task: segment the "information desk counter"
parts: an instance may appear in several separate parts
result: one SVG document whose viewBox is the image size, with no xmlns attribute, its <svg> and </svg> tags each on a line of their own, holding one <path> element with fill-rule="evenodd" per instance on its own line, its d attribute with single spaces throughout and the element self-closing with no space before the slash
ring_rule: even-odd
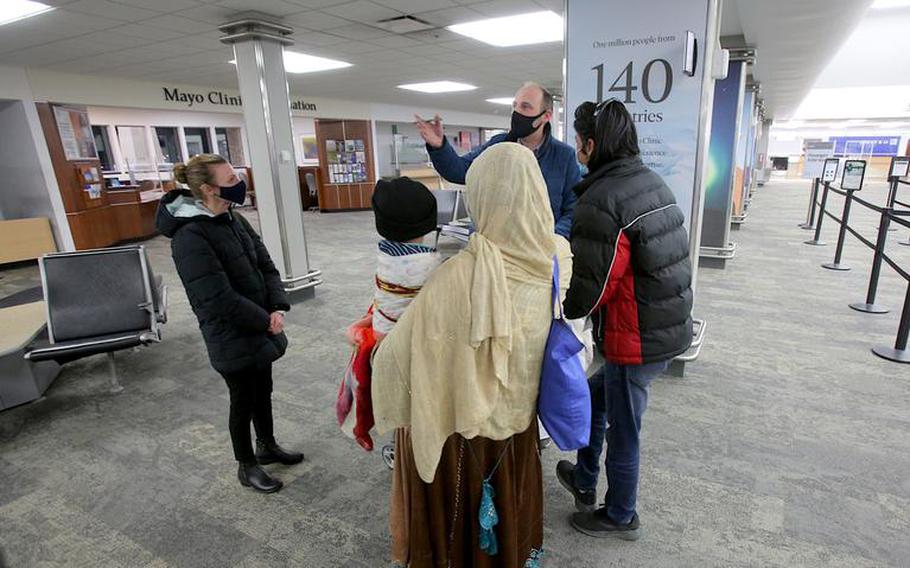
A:
<svg viewBox="0 0 910 568">
<path fill-rule="evenodd" d="M 118 241 L 127 241 L 147 238 L 156 234 L 155 220 L 158 206 L 163 193 L 155 190 L 143 191 L 137 186 L 123 186 L 106 190 L 107 195 L 110 206 L 110 218 L 116 229 L 115 233 Z"/>
<path fill-rule="evenodd" d="M 443 179 L 433 167 L 424 167 L 422 168 L 401 168 L 400 175 L 422 183 L 430 190 L 440 190 L 446 188 Z"/>
</svg>

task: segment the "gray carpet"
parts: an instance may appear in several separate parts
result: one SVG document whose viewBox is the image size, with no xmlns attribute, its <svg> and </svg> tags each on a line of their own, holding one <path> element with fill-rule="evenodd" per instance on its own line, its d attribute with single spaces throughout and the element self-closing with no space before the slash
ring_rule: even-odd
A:
<svg viewBox="0 0 910 568">
<path fill-rule="evenodd" d="M 878 300 L 894 309 L 883 317 L 859 314 L 846 306 L 864 297 L 871 254 L 851 238 L 844 257 L 854 271 L 834 274 L 817 266 L 833 257 L 833 246 L 814 248 L 801 244 L 810 234 L 795 227 L 805 216 L 808 182 L 775 181 L 759 189 L 743 231 L 732 234 L 740 249 L 725 271 L 701 270 L 696 315 L 709 321 L 707 344 L 685 378 L 665 378 L 655 384 L 645 422 L 640 511 L 645 537 L 637 543 L 598 541 L 576 534 L 566 523 L 572 504 L 552 475 L 559 451 L 544 451 L 547 567 L 652 566 L 908 566 L 910 548 L 910 368 L 876 358 L 868 348 L 893 342 L 906 284 L 885 268 Z M 305 213 L 311 258 L 326 275 L 316 299 L 297 306 L 288 316 L 289 354 L 276 365 L 275 416 L 279 441 L 307 453 L 307 461 L 297 467 L 270 467 L 287 485 L 278 495 L 262 496 L 238 486 L 227 431 L 227 389 L 208 365 L 199 334 L 162 237 L 148 241 L 152 262 L 171 288 L 171 307 L 163 344 L 118 355 L 125 393 L 108 395 L 105 360 L 99 357 L 68 364 L 44 400 L 0 413 L 0 544 L 10 567 L 128 567 L 374 567 L 386 565 L 388 547 L 387 508 L 389 476 L 378 455 L 363 452 L 337 430 L 332 405 L 348 352 L 341 331 L 368 303 L 375 237 L 370 213 L 325 215 Z M 0 271 L 0 297 L 36 285 L 37 269 L 22 266 Z M 896 246 L 907 230 L 890 234 L 888 250 L 905 266 L 910 265 L 910 247 Z M 875 236 L 875 217 L 857 210 L 853 223 L 868 237 Z M 883 201 L 883 183 L 864 192 L 876 203 Z M 828 221 L 823 236 L 834 243 L 835 225 Z"/>
</svg>

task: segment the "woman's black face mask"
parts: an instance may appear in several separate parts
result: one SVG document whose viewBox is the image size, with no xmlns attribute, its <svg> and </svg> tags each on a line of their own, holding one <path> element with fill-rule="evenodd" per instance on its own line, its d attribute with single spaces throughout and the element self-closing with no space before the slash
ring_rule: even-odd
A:
<svg viewBox="0 0 910 568">
<path fill-rule="evenodd" d="M 237 184 L 227 187 L 223 187 L 219 186 L 221 198 L 241 206 L 245 202 L 247 189 L 245 181 L 241 180 Z"/>
</svg>

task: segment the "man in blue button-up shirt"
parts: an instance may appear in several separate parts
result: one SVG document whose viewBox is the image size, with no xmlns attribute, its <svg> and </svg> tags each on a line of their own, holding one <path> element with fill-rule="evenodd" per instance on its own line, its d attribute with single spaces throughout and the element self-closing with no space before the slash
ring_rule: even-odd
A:
<svg viewBox="0 0 910 568">
<path fill-rule="evenodd" d="M 510 132 L 494 136 L 484 145 L 460 157 L 444 136 L 441 119 L 437 114 L 432 121 L 426 121 L 417 116 L 416 124 L 427 145 L 427 150 L 435 168 L 442 177 L 452 183 L 463 184 L 470 164 L 489 146 L 504 141 L 518 142 L 532 150 L 536 156 L 546 183 L 555 223 L 555 232 L 565 237 L 569 237 L 576 197 L 572 190 L 581 178 L 574 148 L 552 137 L 550 121 L 553 115 L 553 97 L 547 90 L 535 83 L 526 83 L 517 92 L 514 100 Z"/>
</svg>

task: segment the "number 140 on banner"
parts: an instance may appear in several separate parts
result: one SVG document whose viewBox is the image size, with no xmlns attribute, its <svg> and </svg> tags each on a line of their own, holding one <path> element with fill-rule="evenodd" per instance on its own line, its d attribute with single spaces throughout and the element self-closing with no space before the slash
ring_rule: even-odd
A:
<svg viewBox="0 0 910 568">
<path fill-rule="evenodd" d="M 627 104 L 637 104 L 636 91 L 647 102 L 655 104 L 661 103 L 668 99 L 671 94 L 673 86 L 673 69 L 671 63 L 664 59 L 654 59 L 645 64 L 641 72 L 640 78 L 636 85 L 635 63 L 630 61 L 613 81 L 608 90 L 609 93 L 622 93 L 623 97 L 613 97 Z M 605 64 L 602 63 L 591 68 L 595 72 L 597 92 L 597 104 L 603 102 L 605 82 L 604 71 Z M 641 117 L 635 116 L 637 122 Z M 662 82 L 663 88 L 658 88 Z"/>
</svg>

